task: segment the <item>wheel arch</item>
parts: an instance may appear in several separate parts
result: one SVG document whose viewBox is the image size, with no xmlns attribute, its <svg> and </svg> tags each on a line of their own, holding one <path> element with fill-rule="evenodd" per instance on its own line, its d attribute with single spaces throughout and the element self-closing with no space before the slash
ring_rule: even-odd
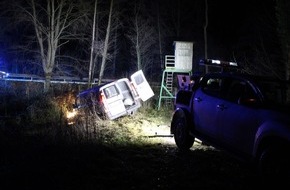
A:
<svg viewBox="0 0 290 190">
<path fill-rule="evenodd" d="M 258 146 L 254 161 L 255 167 L 260 177 L 267 183 L 280 184 L 281 182 L 283 183 L 289 180 L 290 175 L 289 168 L 290 170 L 290 165 L 289 161 L 290 157 L 289 152 L 290 154 L 290 144 L 289 140 L 281 138 L 279 138 L 276 136 L 270 136 L 272 137 L 267 137 L 262 140 Z"/>
<path fill-rule="evenodd" d="M 253 151 L 253 156 L 254 158 L 258 158 L 262 151 L 266 148 L 271 145 L 272 146 L 274 145 L 278 147 L 285 146 L 287 145 L 289 149 L 290 143 L 290 132 L 289 128 L 285 125 L 277 122 L 278 121 L 269 121 L 262 124 L 257 131 L 256 134 Z"/>
<path fill-rule="evenodd" d="M 174 130 L 174 125 L 172 125 L 177 118 L 178 117 L 185 117 L 187 122 L 188 122 L 188 126 L 192 127 L 193 121 L 191 117 L 191 115 L 189 111 L 187 109 L 183 108 L 177 108 L 174 112 L 172 117 L 170 129 L 170 133 L 173 134 L 174 134 L 175 128 Z"/>
<path fill-rule="evenodd" d="M 269 147 L 272 146 L 273 146 L 277 147 L 277 151 L 280 150 L 284 149 L 286 152 L 287 150 L 289 154 L 290 152 L 290 141 L 277 136 L 267 136 L 265 137 L 259 141 L 260 142 L 256 145 L 254 153 L 254 158 L 255 162 L 258 162 L 261 155 L 263 151 L 264 150 Z"/>
</svg>

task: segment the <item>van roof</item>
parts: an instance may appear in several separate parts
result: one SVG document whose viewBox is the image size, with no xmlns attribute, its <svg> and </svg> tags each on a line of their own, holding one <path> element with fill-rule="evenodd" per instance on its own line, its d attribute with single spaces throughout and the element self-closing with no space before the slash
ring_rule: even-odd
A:
<svg viewBox="0 0 290 190">
<path fill-rule="evenodd" d="M 108 83 L 106 83 L 93 87 L 88 89 L 81 92 L 80 92 L 78 96 L 83 96 L 91 92 L 96 93 L 98 93 L 101 87 L 102 87 L 110 83 L 109 81 Z"/>
</svg>

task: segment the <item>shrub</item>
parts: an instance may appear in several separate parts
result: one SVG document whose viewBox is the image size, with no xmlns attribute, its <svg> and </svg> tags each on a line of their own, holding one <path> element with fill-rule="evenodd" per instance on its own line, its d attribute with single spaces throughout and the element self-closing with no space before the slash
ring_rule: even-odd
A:
<svg viewBox="0 0 290 190">
<path fill-rule="evenodd" d="M 30 100 L 31 104 L 27 107 L 27 112 L 26 112 L 29 125 L 34 126 L 46 126 L 55 125 L 59 122 L 62 121 L 63 114 L 61 109 L 53 99 L 52 97 L 44 95 L 43 95 L 36 98 L 31 101 Z"/>
</svg>

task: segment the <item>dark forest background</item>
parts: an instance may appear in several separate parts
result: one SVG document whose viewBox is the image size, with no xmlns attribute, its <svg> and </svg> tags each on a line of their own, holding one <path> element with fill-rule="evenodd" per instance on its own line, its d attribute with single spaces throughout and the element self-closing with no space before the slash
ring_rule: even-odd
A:
<svg viewBox="0 0 290 190">
<path fill-rule="evenodd" d="M 270 75 L 289 80 L 290 67 L 289 28 L 290 1 L 285 0 L 229 1 L 223 0 L 64 0 L 0 0 L 0 71 L 22 74 L 44 76 L 49 85 L 50 78 L 56 76 L 87 78 L 91 76 L 100 79 L 126 77 L 141 68 L 150 82 L 160 82 L 164 65 L 164 56 L 174 54 L 174 41 L 188 41 L 194 43 L 193 72 L 203 70 L 198 65 L 199 59 L 208 58 L 235 61 L 242 65 L 246 72 L 261 75 Z M 179 152 L 175 145 L 163 143 L 163 140 L 145 137 L 140 131 L 154 130 L 170 124 L 172 108 L 163 110 L 151 109 L 157 100 L 153 99 L 142 106 L 142 110 L 132 117 L 123 117 L 115 122 L 102 120 L 86 112 L 80 115 L 74 125 L 68 126 L 67 113 L 72 110 L 74 99 L 73 85 L 53 85 L 54 95 L 49 97 L 39 89 L 49 90 L 42 83 L 26 82 L 10 82 L 6 80 L 0 80 L 0 189 L 22 188 L 29 189 L 172 189 L 180 188 L 222 189 L 252 189 L 260 186 L 256 173 L 222 152 L 200 144 L 194 146 L 191 152 Z"/>
<path fill-rule="evenodd" d="M 43 76 L 69 76 L 88 77 L 89 73 L 98 78 L 104 65 L 103 78 L 115 78 L 128 76 L 139 69 L 143 69 L 149 81 L 160 81 L 164 64 L 164 55 L 174 55 L 174 41 L 185 41 L 194 42 L 193 71 L 200 70 L 198 63 L 200 59 L 205 58 L 218 59 L 229 61 L 235 61 L 243 65 L 247 72 L 265 75 L 273 75 L 280 78 L 288 78 L 289 68 L 289 11 L 289 4 L 286 0 L 246 1 L 184 0 L 164 0 L 152 1 L 136 0 L 132 1 L 126 0 L 79 0 L 75 1 L 59 0 L 44 0 L 30 1 L 11 0 L 1 2 L 0 33 L 0 68 L 6 72 L 32 74 Z M 57 15 L 61 5 L 63 5 L 59 19 L 64 30 L 52 37 L 51 32 L 55 30 L 57 18 L 52 18 L 53 14 Z M 39 38 L 42 37 L 45 53 L 41 55 Z M 57 41 L 56 46 L 49 46 L 50 41 Z M 50 48 L 56 53 L 49 58 Z M 36 35 L 36 27 L 40 33 L 41 37 Z M 35 18 L 33 14 L 33 5 L 35 9 Z M 55 23 L 51 24 L 52 19 L 55 19 Z M 93 27 L 95 39 L 93 41 Z M 205 44 L 205 35 L 208 39 Z M 51 60 L 55 61 L 49 66 Z M 89 69 L 92 62 L 92 70 Z M 91 55 L 92 46 L 94 49 Z M 206 26 L 206 17 L 208 21 Z"/>
</svg>

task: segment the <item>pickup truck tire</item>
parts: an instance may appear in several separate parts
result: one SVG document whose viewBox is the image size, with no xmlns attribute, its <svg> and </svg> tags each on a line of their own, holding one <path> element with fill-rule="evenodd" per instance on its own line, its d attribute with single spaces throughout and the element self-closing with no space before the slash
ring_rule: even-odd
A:
<svg viewBox="0 0 290 190">
<path fill-rule="evenodd" d="M 178 148 L 183 151 L 189 150 L 192 146 L 194 142 L 195 138 L 189 134 L 189 124 L 185 114 L 184 111 L 180 110 L 176 112 L 175 111 L 171 125 L 172 130 L 174 137 L 175 142 Z"/>
<path fill-rule="evenodd" d="M 284 185 L 286 181 L 289 181 L 290 174 L 289 157 L 288 153 L 287 152 L 287 148 L 284 146 L 271 145 L 271 146 L 264 148 L 261 152 L 259 159 L 258 169 L 261 176 L 266 183 L 271 183 L 278 184 L 282 182 Z"/>
</svg>

